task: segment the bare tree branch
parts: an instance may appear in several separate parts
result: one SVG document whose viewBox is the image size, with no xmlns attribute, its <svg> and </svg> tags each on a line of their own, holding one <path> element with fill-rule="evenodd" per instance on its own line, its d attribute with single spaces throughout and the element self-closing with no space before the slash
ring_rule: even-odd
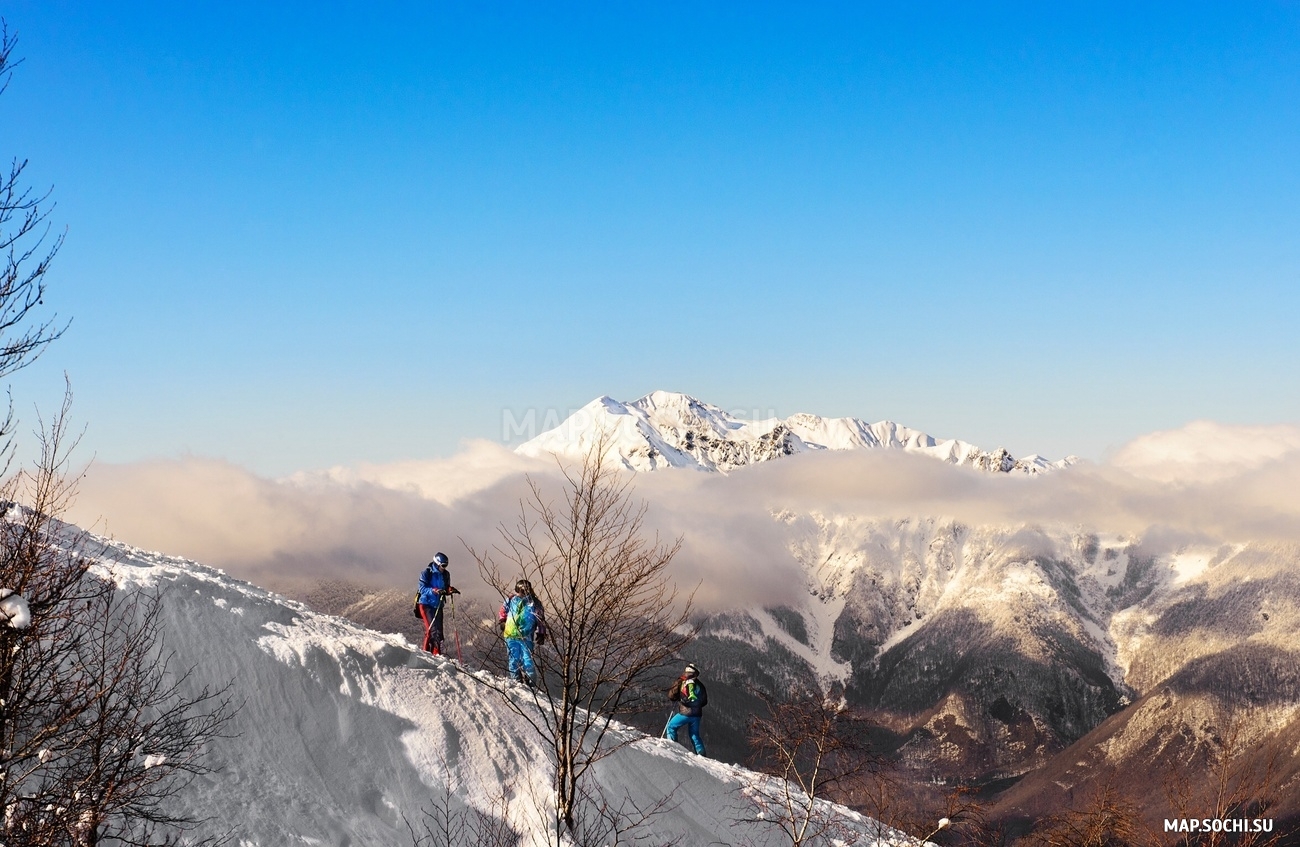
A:
<svg viewBox="0 0 1300 847">
<path fill-rule="evenodd" d="M 630 486 L 604 458 L 605 439 L 598 439 L 580 468 L 561 467 L 564 482 L 560 496 L 553 501 L 537 480 L 529 479 L 531 490 L 512 525 L 501 525 L 499 542 L 485 552 L 469 548 L 485 580 L 505 595 L 518 578 L 528 579 L 544 606 L 550 641 L 538 651 L 539 687 L 526 694 L 511 683 L 499 683 L 507 706 L 522 716 L 550 749 L 555 767 L 555 832 L 576 832 L 582 781 L 592 765 L 624 742 L 621 734 L 609 732 L 617 716 L 637 712 L 661 694 L 646 683 L 691 641 L 695 633 L 689 622 L 691 597 L 680 598 L 666 571 L 682 540 L 667 543 L 645 537 L 645 506 L 631 498 Z"/>
<path fill-rule="evenodd" d="M 866 721 L 842 703 L 818 696 L 808 696 L 781 703 L 765 700 L 770 717 L 752 716 L 749 722 L 749 740 L 752 752 L 750 764 L 764 774 L 753 782 L 746 791 L 756 812 L 748 821 L 761 823 L 779 830 L 793 847 L 829 843 L 852 844 L 860 837 L 857 830 L 847 826 L 827 803 L 836 792 L 846 791 L 877 765 L 866 744 Z"/>
<path fill-rule="evenodd" d="M 0 171 L 0 270 L 0 377 L 16 371 L 36 358 L 42 349 L 62 334 L 66 327 L 54 317 L 41 321 L 31 321 L 34 310 L 43 305 L 47 272 L 53 259 L 63 244 L 64 234 L 52 235 L 48 218 L 54 206 L 49 201 L 50 192 L 34 193 L 22 180 L 28 161 L 15 158 L 11 161 L 7 175 Z M 0 94 L 6 89 L 14 67 L 19 63 L 11 54 L 17 42 L 0 19 Z"/>
<path fill-rule="evenodd" d="M 4 513 L 0 521 L 0 586 L 15 588 L 28 601 L 32 620 L 25 630 L 0 629 L 0 841 L 7 845 L 162 845 L 175 843 L 199 821 L 176 812 L 172 801 L 195 776 L 209 772 L 203 761 L 204 747 L 222 735 L 234 709 L 227 686 L 215 689 L 196 685 L 187 669 L 176 669 L 163 637 L 160 597 L 136 592 L 120 592 L 113 580 L 93 571 L 88 534 L 60 522 L 55 515 L 69 504 L 77 481 L 66 476 L 69 399 L 42 434 L 42 457 L 36 467 L 15 477 L 3 490 Z"/>
</svg>

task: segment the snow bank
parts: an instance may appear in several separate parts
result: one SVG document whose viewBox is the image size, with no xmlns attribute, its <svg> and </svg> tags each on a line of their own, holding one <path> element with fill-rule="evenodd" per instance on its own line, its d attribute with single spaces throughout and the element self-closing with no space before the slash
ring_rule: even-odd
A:
<svg viewBox="0 0 1300 847">
<path fill-rule="evenodd" d="M 167 648 L 177 652 L 177 666 L 195 666 L 194 683 L 219 687 L 233 679 L 240 708 L 230 737 L 210 751 L 217 772 L 197 780 L 182 798 L 187 808 L 211 819 L 199 836 L 230 832 L 241 847 L 304 844 L 389 847 L 410 842 L 407 820 L 418 824 L 424 812 L 444 803 L 454 815 L 470 809 L 495 816 L 505 800 L 509 824 L 540 842 L 550 781 L 546 754 L 524 720 L 504 706 L 501 695 L 454 661 L 421 653 L 401 637 L 367 631 L 189 561 L 106 544 L 106 570 L 124 590 L 162 589 Z M 694 756 L 679 745 L 619 727 L 615 735 L 627 744 L 597 765 L 596 782 L 613 797 L 627 797 L 643 809 L 662 803 L 666 811 L 653 819 L 654 832 L 680 844 L 779 844 L 778 833 L 758 824 L 736 822 L 755 813 L 744 792 L 757 776 L 743 769 Z M 880 833 L 880 825 L 842 809 L 846 821 L 864 833 Z M 891 840 L 901 843 L 908 838 L 893 832 Z"/>
</svg>

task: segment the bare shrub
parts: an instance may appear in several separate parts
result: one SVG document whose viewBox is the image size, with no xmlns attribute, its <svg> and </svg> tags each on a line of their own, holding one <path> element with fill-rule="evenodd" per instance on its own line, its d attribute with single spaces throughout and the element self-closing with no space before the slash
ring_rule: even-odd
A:
<svg viewBox="0 0 1300 847">
<path fill-rule="evenodd" d="M 485 581 L 507 596 L 516 579 L 527 578 L 544 608 L 550 641 L 534 653 L 539 672 L 537 688 L 526 693 L 502 679 L 497 686 L 507 706 L 526 720 L 549 749 L 555 770 L 554 833 L 578 833 L 584 779 L 592 765 L 623 743 L 610 730 L 615 717 L 644 710 L 651 701 L 658 707 L 661 694 L 645 684 L 694 637 L 689 623 L 690 599 L 680 600 L 668 574 L 668 566 L 681 545 L 647 538 L 643 524 L 645 506 L 633 500 L 629 485 L 604 458 L 605 440 L 598 440 L 580 468 L 561 467 L 564 486 L 555 501 L 537 480 L 530 479 L 531 495 L 520 503 L 520 513 L 513 525 L 501 525 L 499 542 L 484 553 L 470 549 Z"/>
</svg>

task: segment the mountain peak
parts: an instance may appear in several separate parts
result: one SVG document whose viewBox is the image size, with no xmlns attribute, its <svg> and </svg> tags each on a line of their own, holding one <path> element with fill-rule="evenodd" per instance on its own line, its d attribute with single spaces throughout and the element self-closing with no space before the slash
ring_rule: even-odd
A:
<svg viewBox="0 0 1300 847">
<path fill-rule="evenodd" d="M 555 455 L 579 461 L 603 435 L 607 442 L 606 457 L 624 467 L 640 472 L 679 467 L 722 472 L 795 454 L 823 450 L 896 449 L 928 455 L 957 465 L 967 465 L 998 473 L 1037 474 L 1073 464 L 1073 458 L 1054 463 L 1035 455 L 1018 461 L 1003 448 L 990 452 L 959 440 L 940 440 L 890 421 L 868 424 L 858 418 L 827 418 L 802 412 L 785 419 L 745 420 L 684 393 L 657 390 L 627 404 L 604 395 L 587 404 L 557 426 L 518 446 L 517 453 L 537 457 Z"/>
</svg>

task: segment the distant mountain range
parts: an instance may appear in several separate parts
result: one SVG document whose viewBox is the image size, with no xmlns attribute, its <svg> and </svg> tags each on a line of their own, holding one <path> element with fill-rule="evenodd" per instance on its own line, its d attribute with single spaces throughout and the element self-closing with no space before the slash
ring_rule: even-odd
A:
<svg viewBox="0 0 1300 847">
<path fill-rule="evenodd" d="M 1300 760 L 1293 755 L 1300 729 L 1300 551 L 1293 546 L 1254 544 L 1193 547 L 1158 556 L 1145 552 L 1137 539 L 1028 525 L 971 527 L 943 518 L 887 520 L 866 516 L 783 513 L 775 518 L 788 528 L 788 550 L 804 567 L 806 586 L 766 608 L 737 608 L 705 619 L 691 658 L 707 671 L 718 701 L 737 705 L 715 711 L 713 728 L 740 743 L 741 724 L 728 719 L 745 712 L 754 691 L 837 691 L 872 714 L 881 731 L 875 747 L 921 779 L 984 787 L 1004 821 L 1032 820 L 1087 801 L 1108 784 L 1119 786 L 1156 824 L 1176 811 L 1175 796 L 1181 790 L 1199 816 L 1245 812 L 1218 808 L 1200 793 L 1222 776 L 1241 784 L 1243 797 L 1281 820 L 1300 821 Z"/>
<path fill-rule="evenodd" d="M 1155 827 L 1159 817 L 1272 816 L 1280 825 L 1300 818 L 1300 603 L 1300 547 L 1245 538 L 1147 544 L 1142 537 L 1091 527 L 1032 522 L 973 525 L 940 515 L 881 515 L 849 505 L 844 513 L 776 509 L 769 562 L 754 562 L 755 568 L 800 566 L 787 589 L 764 603 L 741 602 L 704 617 L 690 653 L 710 684 L 710 752 L 735 762 L 746 758 L 745 719 L 763 708 L 759 697 L 838 695 L 872 715 L 875 749 L 928 785 L 975 786 L 1009 827 L 1085 803 L 1106 785 L 1119 786 Z M 761 462 L 817 451 L 900 450 L 1000 474 L 1041 475 L 1071 466 L 1076 459 L 1019 458 L 955 440 L 942 441 L 894 423 L 798 414 L 785 419 L 745 420 L 684 394 L 656 392 L 630 403 L 602 397 L 517 449 L 523 455 L 581 460 L 603 434 L 608 459 L 638 473 L 681 467 L 724 474 Z M 1235 806 L 1202 790 L 1230 783 L 1243 800 Z"/>
<path fill-rule="evenodd" d="M 602 434 L 609 440 L 605 458 L 631 470 L 643 472 L 669 468 L 691 468 L 724 473 L 744 466 L 807 452 L 832 450 L 892 449 L 925 455 L 958 465 L 969 466 L 997 473 L 1037 474 L 1066 467 L 1078 461 L 1074 456 L 1053 462 L 1034 454 L 1017 459 L 1001 448 L 989 451 L 956 439 L 942 440 L 887 420 L 871 424 L 856 418 L 828 418 L 802 413 L 784 419 L 746 420 L 731 415 L 724 410 L 685 394 L 657 391 L 628 404 L 604 396 L 591 401 L 560 424 L 517 447 L 518 454 L 536 457 L 555 455 L 580 460 Z"/>
<path fill-rule="evenodd" d="M 784 529 L 785 551 L 802 565 L 805 582 L 765 608 L 739 607 L 704 619 L 692 658 L 706 670 L 720 705 L 710 723 L 721 748 L 743 755 L 743 717 L 757 707 L 752 692 L 836 691 L 873 714 L 881 730 L 875 745 L 922 779 L 997 788 L 999 817 L 1012 824 L 1077 804 L 1107 783 L 1120 785 L 1152 815 L 1177 812 L 1176 791 L 1230 773 L 1255 799 L 1274 798 L 1268 812 L 1286 820 L 1300 819 L 1300 765 L 1290 753 L 1300 733 L 1300 550 L 1284 545 L 1203 542 L 1158 555 L 1145 551 L 1141 540 L 1093 528 L 1027 524 L 970 526 L 939 516 L 884 519 L 877 515 L 784 512 L 772 516 Z M 745 421 L 687 395 L 659 391 L 628 404 L 599 397 L 560 425 L 517 448 L 522 455 L 582 458 L 603 432 L 609 459 L 637 472 L 679 467 L 726 473 L 756 463 L 814 451 L 901 450 L 995 473 L 1037 475 L 1068 467 L 1078 460 L 1013 456 L 956 440 L 942 441 L 894 423 L 799 414 L 785 419 Z M 1205 799 L 1185 816 L 1230 813 Z"/>
</svg>

